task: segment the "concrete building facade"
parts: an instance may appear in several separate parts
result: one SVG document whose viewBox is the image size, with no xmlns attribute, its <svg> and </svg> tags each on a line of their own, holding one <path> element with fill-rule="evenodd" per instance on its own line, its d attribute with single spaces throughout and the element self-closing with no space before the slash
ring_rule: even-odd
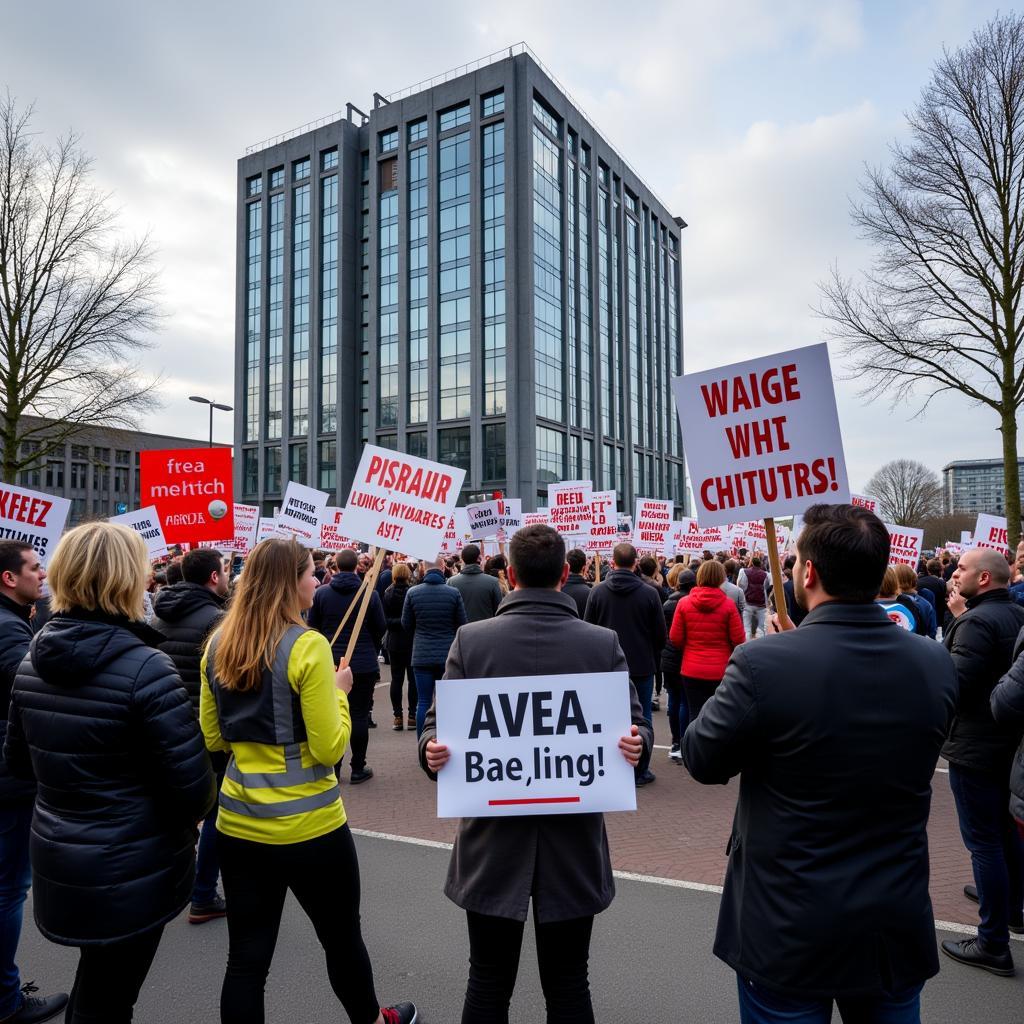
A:
<svg viewBox="0 0 1024 1024">
<path fill-rule="evenodd" d="M 943 503 L 945 514 L 968 513 L 987 513 L 1001 516 L 1005 514 L 1004 462 L 1001 458 L 984 460 L 960 460 L 952 462 L 943 467 Z M 1024 502 L 1024 460 L 1018 460 L 1021 479 L 1021 497 Z"/>
<path fill-rule="evenodd" d="M 289 479 L 319 487 L 343 504 L 363 445 L 370 442 L 467 469 L 464 497 L 500 490 L 523 499 L 526 510 L 546 504 L 546 485 L 560 479 L 592 479 L 597 489 L 616 489 L 621 509 L 630 510 L 636 496 L 670 497 L 685 510 L 683 455 L 669 379 L 682 371 L 680 234 L 685 222 L 673 216 L 522 45 L 452 77 L 375 101 L 368 115 L 349 105 L 346 117 L 255 148 L 238 163 L 235 422 L 237 494 L 271 512 Z"/>
</svg>

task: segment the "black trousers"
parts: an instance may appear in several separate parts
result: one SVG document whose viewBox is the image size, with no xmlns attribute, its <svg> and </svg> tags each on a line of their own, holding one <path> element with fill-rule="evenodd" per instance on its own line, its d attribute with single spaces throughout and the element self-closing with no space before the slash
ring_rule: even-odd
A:
<svg viewBox="0 0 1024 1024">
<path fill-rule="evenodd" d="M 508 1024 L 510 1003 L 518 972 L 525 922 L 479 914 L 469 911 L 467 915 L 470 946 L 470 970 L 461 1024 Z M 535 931 L 540 978 L 545 998 L 547 1024 L 593 1024 L 594 1018 L 590 995 L 588 975 L 589 948 L 593 923 L 593 916 L 543 924 L 538 923 L 534 914 Z"/>
<path fill-rule="evenodd" d="M 417 694 L 415 680 L 411 667 L 411 646 L 395 645 L 389 648 L 391 672 L 390 697 L 394 716 L 403 718 L 403 687 L 407 681 L 408 689 L 408 697 L 407 706 L 409 715 L 415 718 L 417 699 Z"/>
<path fill-rule="evenodd" d="M 700 679 L 684 675 L 680 677 L 685 698 L 689 713 L 689 719 L 691 723 L 696 720 L 703 706 L 712 695 L 720 684 L 721 680 L 712 680 Z"/>
<path fill-rule="evenodd" d="M 352 730 L 350 743 L 351 751 L 351 766 L 353 771 L 362 771 L 365 766 L 369 735 L 369 718 L 373 700 L 374 688 L 380 677 L 378 672 L 353 673 L 353 686 L 349 696 L 349 704 L 352 721 Z"/>
<path fill-rule="evenodd" d="M 227 967 L 221 995 L 221 1024 L 264 1024 L 264 987 L 274 953 L 286 895 L 290 889 L 313 924 L 325 953 L 329 982 L 353 1024 L 373 1024 L 381 1010 L 375 993 L 371 964 L 360 932 L 360 878 L 355 848 L 348 825 L 313 840 L 285 845 L 262 844 L 217 834 L 228 917 L 229 950 Z"/>
<path fill-rule="evenodd" d="M 64 1018 L 66 1024 L 128 1024 L 132 1021 L 134 1007 L 154 959 L 164 928 L 161 926 L 125 941 L 81 947 L 78 967 Z"/>
</svg>

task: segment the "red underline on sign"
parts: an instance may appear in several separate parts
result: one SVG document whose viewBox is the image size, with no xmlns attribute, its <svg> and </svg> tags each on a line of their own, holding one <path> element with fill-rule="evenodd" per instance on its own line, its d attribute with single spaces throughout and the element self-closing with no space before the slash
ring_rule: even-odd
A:
<svg viewBox="0 0 1024 1024">
<path fill-rule="evenodd" d="M 492 806 L 526 805 L 537 804 L 553 804 L 576 803 L 580 802 L 580 796 L 570 796 L 568 797 L 534 798 L 520 799 L 511 799 L 489 800 L 487 805 Z"/>
</svg>

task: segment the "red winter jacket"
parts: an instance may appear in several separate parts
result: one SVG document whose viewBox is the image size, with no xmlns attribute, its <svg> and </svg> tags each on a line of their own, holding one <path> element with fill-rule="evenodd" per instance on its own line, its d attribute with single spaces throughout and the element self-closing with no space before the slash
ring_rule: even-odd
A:
<svg viewBox="0 0 1024 1024">
<path fill-rule="evenodd" d="M 720 588 L 702 586 L 693 588 L 690 594 L 678 602 L 670 631 L 670 642 L 683 652 L 681 676 L 709 680 L 721 680 L 733 649 L 744 642 L 745 636 L 743 625 L 735 604 Z"/>
</svg>

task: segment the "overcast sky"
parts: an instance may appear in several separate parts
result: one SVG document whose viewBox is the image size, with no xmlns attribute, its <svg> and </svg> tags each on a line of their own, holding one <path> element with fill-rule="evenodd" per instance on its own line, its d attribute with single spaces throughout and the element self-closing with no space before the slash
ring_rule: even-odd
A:
<svg viewBox="0 0 1024 1024">
<path fill-rule="evenodd" d="M 232 405 L 235 164 L 248 145 L 354 104 L 368 110 L 374 91 L 388 94 L 524 39 L 647 182 L 689 226 L 683 234 L 684 366 L 696 370 L 822 340 L 817 285 L 834 263 L 851 275 L 868 265 L 869 254 L 849 222 L 849 204 L 865 164 L 884 161 L 944 46 L 960 46 L 1000 5 L 986 0 L 907 2 L 836 0 L 633 2 L 414 3 L 398 0 L 384 7 L 337 3 L 114 2 L 7 2 L 0 42 L 0 80 L 21 102 L 36 102 L 35 127 L 47 136 L 75 128 L 94 157 L 97 183 L 115 193 L 127 233 L 150 232 L 158 248 L 166 323 L 144 361 L 148 369 L 165 374 L 164 409 L 147 424 L 149 429 L 206 438 L 207 412 L 186 398 L 195 392 Z M 880 463 L 900 455 L 919 459 L 937 471 L 950 459 L 1001 456 L 994 415 L 951 396 L 933 404 L 925 419 L 913 419 L 915 408 L 863 403 L 854 384 L 840 380 L 837 387 L 851 486 L 860 490 Z M 217 440 L 231 441 L 231 416 L 218 413 Z"/>
</svg>

